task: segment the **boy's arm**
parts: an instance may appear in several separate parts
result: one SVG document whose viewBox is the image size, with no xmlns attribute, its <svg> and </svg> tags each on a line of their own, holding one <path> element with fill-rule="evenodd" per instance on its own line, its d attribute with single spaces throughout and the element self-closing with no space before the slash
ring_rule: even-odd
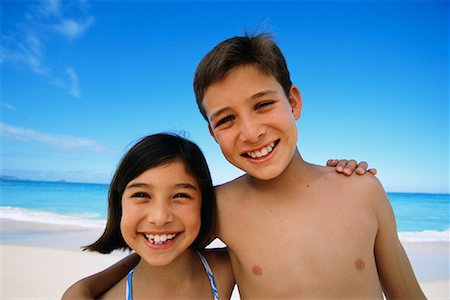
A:
<svg viewBox="0 0 450 300">
<path fill-rule="evenodd" d="M 385 295 L 387 299 L 426 299 L 426 298 L 418 283 L 408 258 L 398 237 L 396 224 L 394 214 L 388 198 L 377 179 L 375 187 L 371 192 L 374 198 L 375 208 L 378 220 L 378 232 L 375 241 L 375 247 L 374 251 L 378 272 Z"/>
<path fill-rule="evenodd" d="M 70 288 L 66 290 L 62 297 L 63 300 L 95 299 L 99 298 L 103 294 L 111 288 L 124 277 L 125 277 L 130 270 L 139 263 L 140 257 L 134 253 L 126 257 L 113 265 L 102 271 L 80 280 L 73 284 Z"/>
<path fill-rule="evenodd" d="M 337 172 L 349 176 L 354 173 L 361 175 L 365 174 L 367 172 L 372 173 L 370 174 L 375 175 L 377 174 L 377 170 L 375 168 L 371 168 L 367 170 L 368 166 L 367 162 L 363 161 L 362 161 L 358 163 L 354 160 L 353 159 L 349 160 L 343 159 L 329 159 L 326 164 L 326 165 L 331 167 L 335 167 L 336 171 Z"/>
</svg>

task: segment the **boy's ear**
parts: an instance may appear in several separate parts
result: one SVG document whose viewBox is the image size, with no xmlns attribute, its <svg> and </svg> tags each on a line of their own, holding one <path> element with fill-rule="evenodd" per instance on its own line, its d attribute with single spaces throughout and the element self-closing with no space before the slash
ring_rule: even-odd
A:
<svg viewBox="0 0 450 300">
<path fill-rule="evenodd" d="M 210 135 L 213 137 L 217 144 L 217 140 L 216 138 L 213 130 L 209 122 L 208 123 L 208 127 Z"/>
<path fill-rule="evenodd" d="M 297 120 L 299 119 L 301 115 L 302 105 L 302 101 L 301 94 L 298 88 L 294 85 L 291 86 L 289 97 L 289 102 L 291 107 L 292 113 L 296 121 Z"/>
</svg>

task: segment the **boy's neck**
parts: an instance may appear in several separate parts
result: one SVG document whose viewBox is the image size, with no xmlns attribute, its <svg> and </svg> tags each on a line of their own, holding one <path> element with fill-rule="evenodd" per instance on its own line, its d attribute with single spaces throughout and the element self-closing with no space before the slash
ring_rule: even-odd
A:
<svg viewBox="0 0 450 300">
<path fill-rule="evenodd" d="M 290 162 L 284 171 L 278 176 L 272 179 L 268 180 L 261 180 L 250 175 L 246 174 L 245 176 L 248 184 L 252 187 L 256 188 L 260 190 L 269 189 L 272 191 L 283 190 L 283 189 L 292 187 L 294 185 L 298 185 L 302 183 L 310 180 L 309 167 L 308 169 L 309 164 L 303 160 L 297 148 L 296 148 Z"/>
</svg>

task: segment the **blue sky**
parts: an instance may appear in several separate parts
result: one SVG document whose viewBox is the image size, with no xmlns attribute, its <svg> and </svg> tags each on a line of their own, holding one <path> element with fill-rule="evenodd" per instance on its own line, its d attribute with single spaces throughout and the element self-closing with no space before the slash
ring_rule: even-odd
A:
<svg viewBox="0 0 450 300">
<path fill-rule="evenodd" d="M 299 150 L 307 161 L 323 165 L 328 158 L 353 158 L 367 161 L 379 170 L 378 176 L 387 191 L 420 192 L 449 192 L 449 6 L 447 1 L 332 1 L 324 2 L 302 1 L 273 2 L 269 1 L 227 2 L 157 1 L 1 1 L 1 174 L 27 179 L 108 183 L 121 156 L 131 144 L 144 135 L 161 131 L 184 133 L 204 150 L 216 184 L 242 174 L 223 158 L 218 147 L 209 135 L 206 124 L 197 110 L 192 89 L 193 74 L 200 59 L 220 41 L 255 29 L 272 32 L 286 57 L 293 82 L 299 87 L 303 97 L 303 112 L 299 122 Z"/>
</svg>

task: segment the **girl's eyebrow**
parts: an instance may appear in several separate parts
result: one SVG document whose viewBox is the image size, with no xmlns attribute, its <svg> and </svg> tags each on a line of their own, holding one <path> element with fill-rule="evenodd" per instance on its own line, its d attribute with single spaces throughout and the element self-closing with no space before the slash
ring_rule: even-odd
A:
<svg viewBox="0 0 450 300">
<path fill-rule="evenodd" d="M 135 182 L 136 183 L 129 183 L 125 188 L 125 189 L 140 188 L 147 188 L 152 186 L 151 184 Z"/>
<path fill-rule="evenodd" d="M 197 187 L 189 183 L 177 183 L 179 184 L 175 184 L 174 187 L 189 189 L 197 190 Z"/>
<path fill-rule="evenodd" d="M 152 184 L 136 182 L 135 183 L 131 183 L 127 185 L 125 189 L 140 188 L 150 188 L 154 186 L 153 184 Z M 197 188 L 195 185 L 188 183 L 179 183 L 172 185 L 176 188 L 183 188 L 188 189 L 197 190 Z"/>
</svg>

